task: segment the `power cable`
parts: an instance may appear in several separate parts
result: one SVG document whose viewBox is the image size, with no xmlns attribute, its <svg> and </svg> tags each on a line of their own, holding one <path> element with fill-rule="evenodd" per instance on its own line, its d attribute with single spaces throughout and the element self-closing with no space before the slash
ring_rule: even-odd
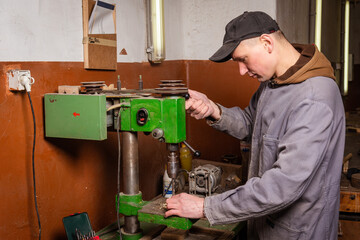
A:
<svg viewBox="0 0 360 240">
<path fill-rule="evenodd" d="M 36 124 L 35 115 L 31 98 L 30 93 L 31 92 L 27 91 L 27 94 L 30 102 L 33 119 L 34 133 L 33 143 L 32 154 L 32 165 L 33 181 L 34 197 L 36 213 L 37 213 L 37 217 L 39 229 L 39 240 L 41 240 L 41 224 L 38 207 L 37 201 L 36 186 L 35 167 L 35 157 L 34 159 L 35 152 L 36 134 Z"/>
</svg>

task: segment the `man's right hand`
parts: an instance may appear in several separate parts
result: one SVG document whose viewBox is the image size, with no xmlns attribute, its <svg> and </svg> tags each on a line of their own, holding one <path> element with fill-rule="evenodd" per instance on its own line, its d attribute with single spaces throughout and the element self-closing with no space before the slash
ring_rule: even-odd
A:
<svg viewBox="0 0 360 240">
<path fill-rule="evenodd" d="M 202 119 L 207 117 L 211 117 L 215 120 L 219 120 L 220 118 L 220 110 L 218 106 L 212 101 L 208 99 L 206 95 L 196 91 L 188 89 L 188 90 L 190 97 L 187 101 L 186 99 L 185 107 L 188 113 L 193 117 L 197 119 Z"/>
</svg>

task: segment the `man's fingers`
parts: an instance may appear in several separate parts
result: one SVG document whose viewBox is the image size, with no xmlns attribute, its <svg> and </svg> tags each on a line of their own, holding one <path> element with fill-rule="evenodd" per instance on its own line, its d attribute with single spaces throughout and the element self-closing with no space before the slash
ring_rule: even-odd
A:
<svg viewBox="0 0 360 240">
<path fill-rule="evenodd" d="M 166 212 L 165 213 L 165 218 L 169 217 L 170 216 L 175 215 L 180 216 L 179 213 L 180 215 L 180 211 L 178 210 L 172 209 Z"/>
<path fill-rule="evenodd" d="M 193 98 L 189 98 L 189 99 L 185 101 L 185 109 L 187 110 L 194 104 L 195 100 Z"/>
<path fill-rule="evenodd" d="M 190 109 L 194 111 L 197 110 L 199 110 L 197 109 L 205 103 L 201 100 L 198 100 L 194 101 L 194 102 L 190 107 Z"/>
</svg>

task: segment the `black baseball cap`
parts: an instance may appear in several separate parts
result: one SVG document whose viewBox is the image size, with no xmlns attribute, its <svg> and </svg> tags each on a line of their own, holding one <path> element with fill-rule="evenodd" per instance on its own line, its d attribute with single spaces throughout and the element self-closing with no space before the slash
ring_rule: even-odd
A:
<svg viewBox="0 0 360 240">
<path fill-rule="evenodd" d="M 267 34 L 272 33 L 279 30 L 278 24 L 267 14 L 263 12 L 257 11 L 251 12 L 245 11 L 244 13 L 230 21 L 226 26 L 225 30 L 226 30 L 223 41 L 223 46 L 213 55 L 208 59 L 215 62 L 223 62 L 227 61 L 232 58 L 231 54 L 240 43 L 243 40 L 252 38 L 260 36 L 263 34 Z"/>
</svg>

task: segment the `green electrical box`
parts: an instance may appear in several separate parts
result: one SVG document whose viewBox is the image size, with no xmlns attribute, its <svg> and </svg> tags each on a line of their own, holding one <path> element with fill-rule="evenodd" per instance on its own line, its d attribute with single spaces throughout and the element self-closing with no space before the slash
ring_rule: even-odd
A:
<svg viewBox="0 0 360 240">
<path fill-rule="evenodd" d="M 45 131 L 46 137 L 81 139 L 94 140 L 103 140 L 107 138 L 106 106 L 106 95 L 80 95 L 58 94 L 44 94 L 45 120 Z"/>
</svg>

